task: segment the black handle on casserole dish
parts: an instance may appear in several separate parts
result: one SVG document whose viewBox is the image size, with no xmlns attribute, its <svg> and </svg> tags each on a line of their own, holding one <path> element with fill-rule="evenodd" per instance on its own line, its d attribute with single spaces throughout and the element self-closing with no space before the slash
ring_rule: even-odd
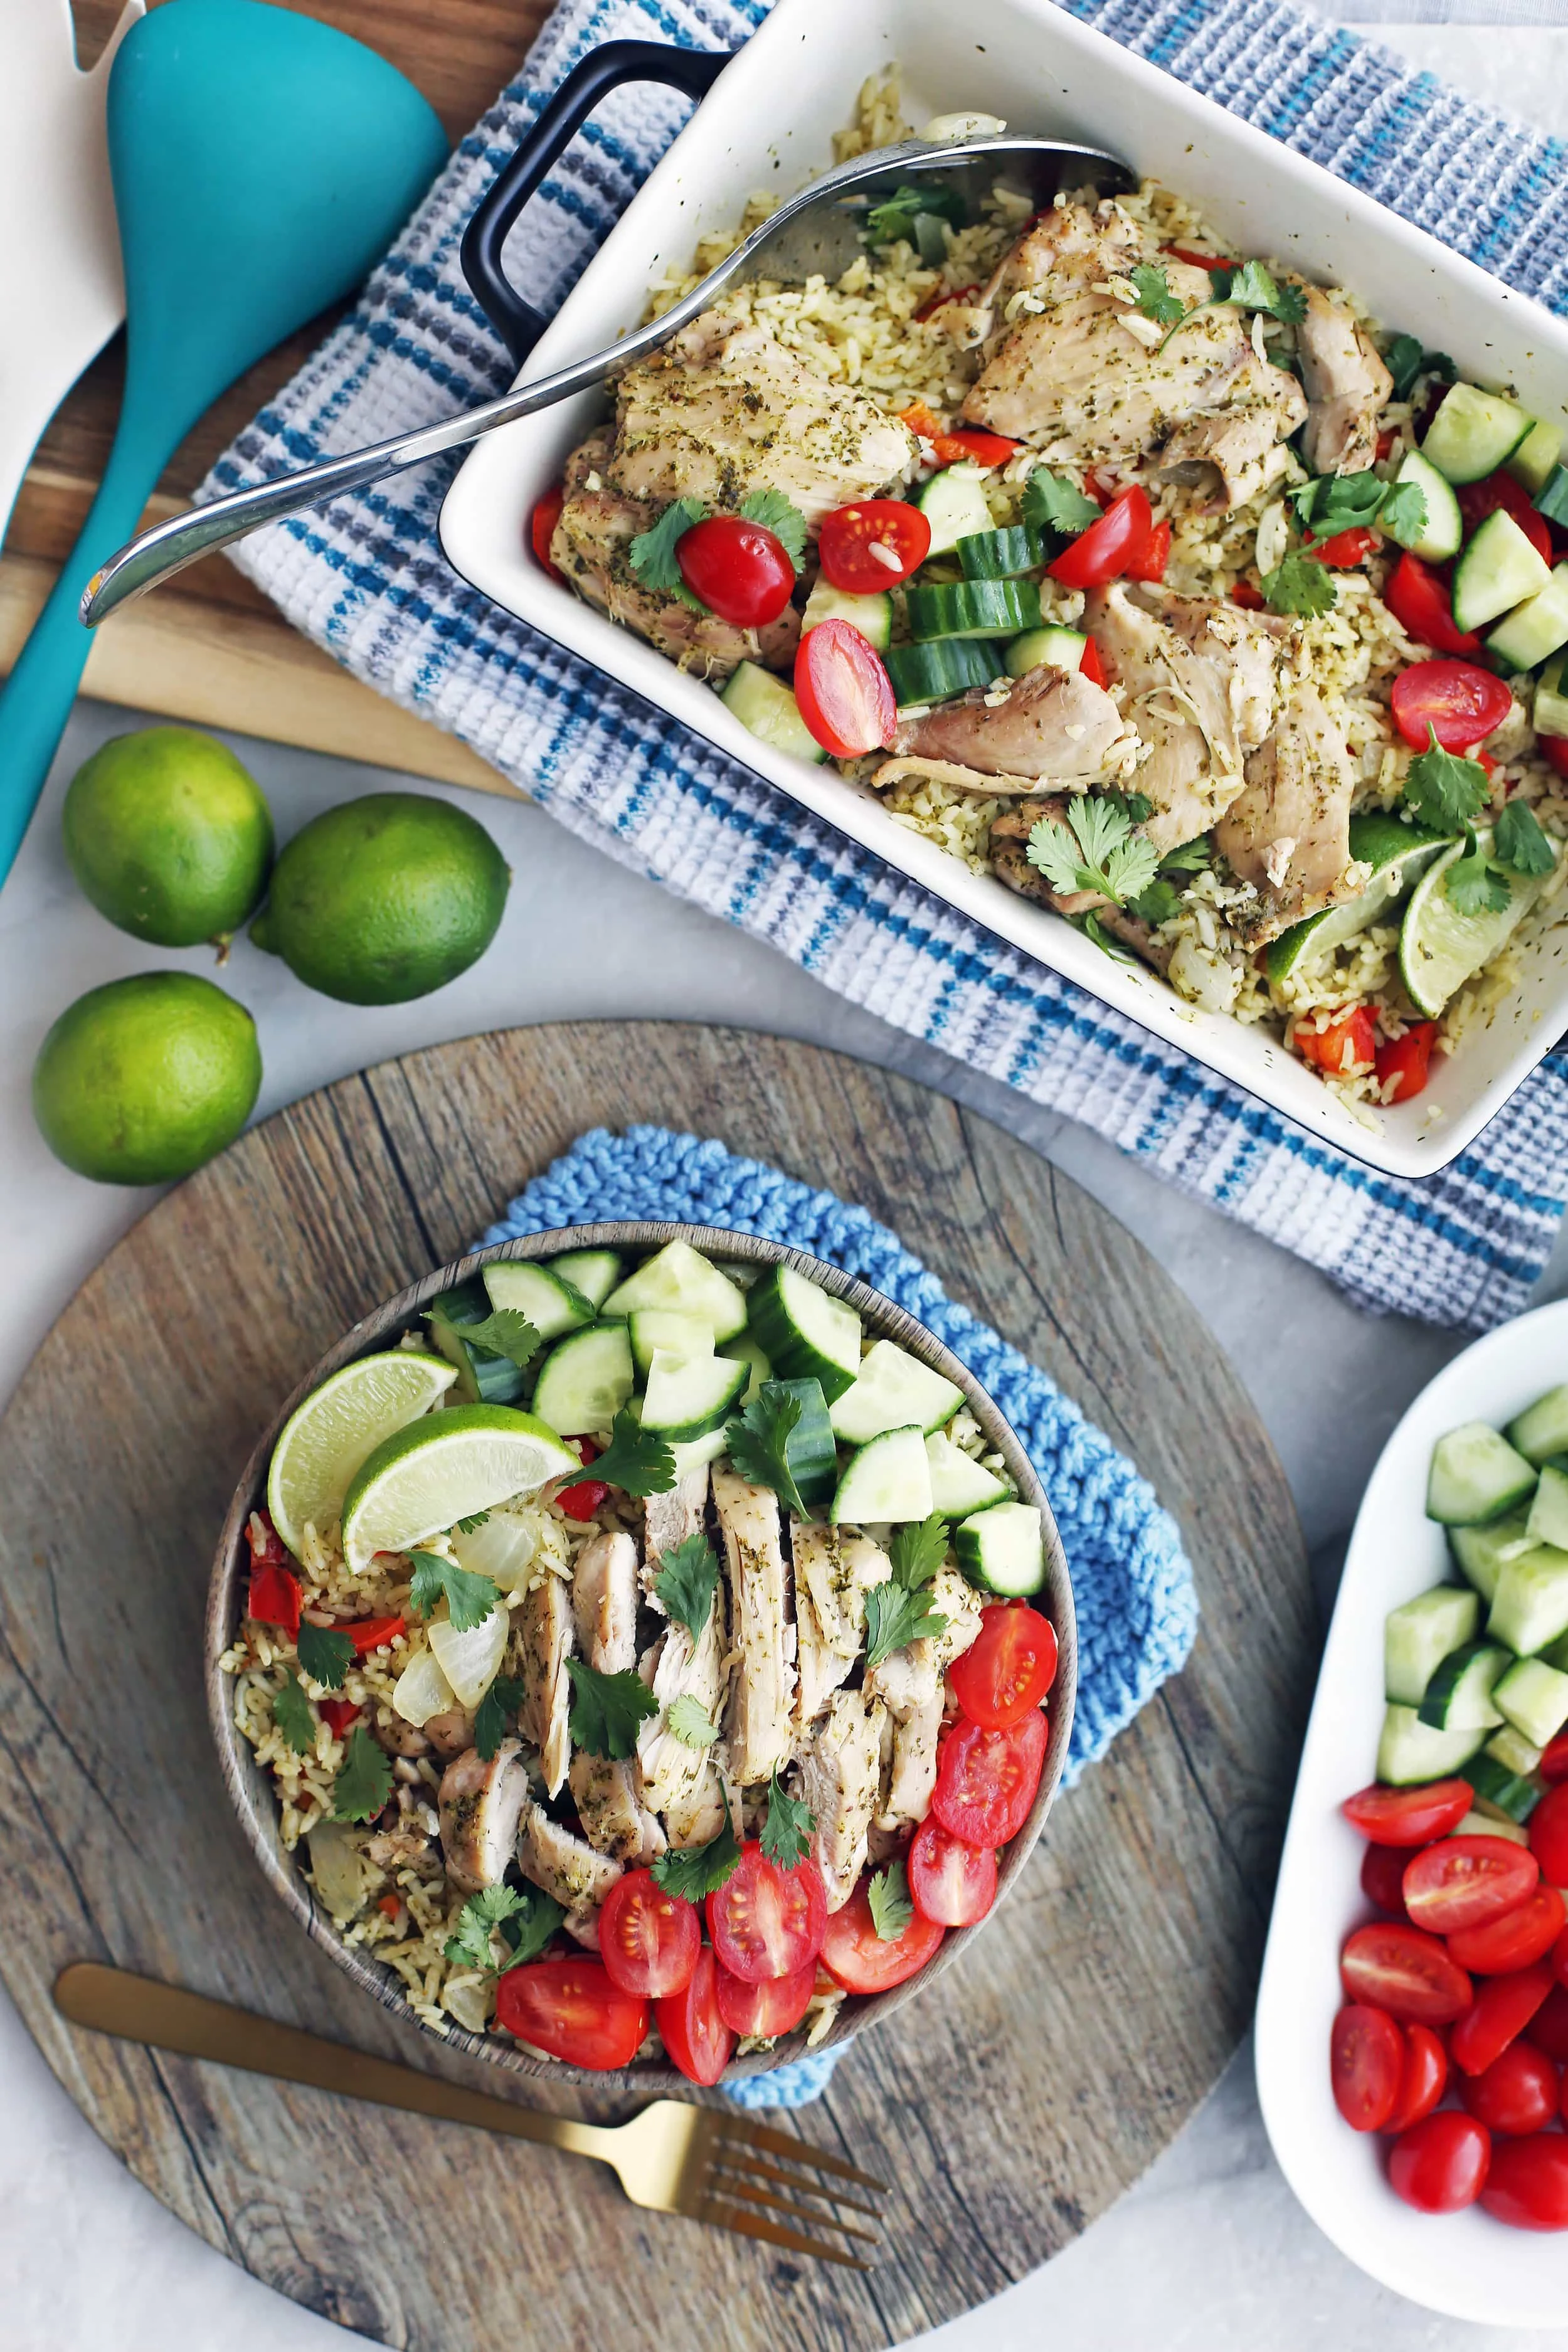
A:
<svg viewBox="0 0 1568 2352">
<path fill-rule="evenodd" d="M 731 58 L 729 51 L 709 52 L 632 39 L 601 44 L 569 74 L 481 200 L 466 229 L 460 250 L 461 266 L 470 289 L 519 366 L 549 323 L 534 308 L 521 299 L 503 272 L 502 247 L 513 224 L 552 165 L 605 96 L 629 80 L 657 80 L 700 100 Z"/>
</svg>

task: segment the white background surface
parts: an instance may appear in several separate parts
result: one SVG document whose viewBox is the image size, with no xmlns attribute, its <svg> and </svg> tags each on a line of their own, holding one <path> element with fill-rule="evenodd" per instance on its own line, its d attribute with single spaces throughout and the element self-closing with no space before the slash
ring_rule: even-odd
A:
<svg viewBox="0 0 1568 2352">
<path fill-rule="evenodd" d="M 847 1008 L 777 956 L 595 856 L 528 805 L 468 801 L 499 839 L 516 876 L 501 936 L 479 968 L 431 1000 L 377 1012 L 328 1004 L 242 942 L 225 982 L 258 1014 L 267 1065 L 262 1112 L 388 1054 L 493 1027 L 568 1017 L 658 1016 L 731 1021 L 831 1045 L 941 1085 L 1020 1134 L 1109 1203 L 1159 1255 L 1209 1318 L 1257 1401 L 1289 1472 L 1325 1598 L 1372 1460 L 1404 1406 L 1459 1343 L 1408 1324 L 1363 1318 L 1300 1263 L 1176 1194 L 1106 1146 Z M 1308 2352 L 1331 2343 L 1356 2352 L 1475 2352 L 1560 2344 L 1560 2336 L 1494 2332 L 1436 2319 L 1374 2286 L 1335 2252 L 1298 2207 L 1268 2151 L 1244 2049 L 1208 2105 L 1142 2183 L 1048 2268 L 928 2342 L 946 2352 L 1010 2352 L 1050 2341 L 1084 2352 Z M 0 2352 L 198 2352 L 244 2337 L 252 2352 L 327 2352 L 350 2339 L 251 2281 L 186 2232 L 121 2170 L 56 2084 L 8 2004 L 0 2000 Z M 99 981 L 173 960 L 141 949 L 96 918 L 76 893 L 58 845 L 58 799 L 76 764 L 127 715 L 79 706 L 43 807 L 0 905 L 0 1401 L 76 1285 L 152 1197 L 103 1191 L 62 1171 L 36 1139 L 27 1108 L 27 1076 L 43 1031 L 68 1001 Z M 1459 15 L 1488 25 L 1379 23 L 1379 34 L 1468 93 L 1568 134 L 1568 0 L 1341 0 L 1327 12 L 1349 20 Z M 269 746 L 241 744 L 286 837 L 320 806 L 387 783 L 385 774 Z M 1560 1247 L 1540 1297 L 1568 1287 L 1568 1250 Z"/>
</svg>

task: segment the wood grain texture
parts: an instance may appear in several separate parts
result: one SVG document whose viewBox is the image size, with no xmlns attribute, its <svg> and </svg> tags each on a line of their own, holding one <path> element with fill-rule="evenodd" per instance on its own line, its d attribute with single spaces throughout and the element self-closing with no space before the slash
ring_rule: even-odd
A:
<svg viewBox="0 0 1568 2352">
<path fill-rule="evenodd" d="M 271 1120 L 163 1202 L 108 1256 L 45 1342 L 0 1430 L 0 1843 L 10 1899 L 0 1970 L 49 2063 L 104 2138 L 173 2210 L 259 2277 L 324 2315 L 417 2352 L 468 2352 L 507 2340 L 555 2352 L 615 2352 L 646 2343 L 650 2308 L 672 2340 L 776 2352 L 895 2342 L 974 2306 L 1068 2242 L 1155 2157 L 1218 2076 L 1249 2015 L 1275 1857 L 1311 1679 L 1314 1632 L 1300 1538 L 1279 1463 L 1224 1356 L 1158 1265 L 1101 1208 L 1000 1130 L 902 1079 L 808 1047 L 716 1029 L 584 1023 L 497 1034 L 411 1056 L 327 1088 Z M 897 2184 L 888 2259 L 869 2279 L 835 2274 L 630 2208 L 598 2168 L 74 2033 L 52 2012 L 48 1986 L 68 1958 L 103 1958 L 495 2091 L 509 2078 L 430 2043 L 367 2000 L 289 1924 L 249 1861 L 220 1783 L 201 1701 L 201 1622 L 208 1564 L 228 1496 L 260 1424 L 336 1335 L 415 1276 L 460 1254 L 512 1192 L 587 1127 L 643 1119 L 697 1129 L 868 1205 L 963 1298 L 1050 1370 L 1150 1475 L 1184 1526 L 1205 1612 L 1194 1660 L 1055 1811 L 1014 1895 L 959 1967 L 858 2043 L 805 2128 Z M 621 2112 L 600 2095 L 531 2084 L 531 2098 L 596 2117 Z"/>
<path fill-rule="evenodd" d="M 211 556 L 105 625 L 89 667 L 85 689 L 159 715 L 230 729 L 503 794 L 515 789 L 457 740 L 376 697 L 291 628 L 267 598 L 220 556 Z M 551 0 L 289 0 L 289 5 L 335 25 L 386 56 L 427 96 L 454 140 L 465 133 L 517 69 L 550 8 Z M 122 375 L 122 341 L 118 337 L 84 373 L 43 436 L 5 530 L 0 566 L 0 675 L 9 668 L 29 620 L 79 530 L 103 468 L 119 412 Z M 200 420 L 173 457 L 142 520 L 149 523 L 181 509 L 234 435 L 295 373 L 332 323 L 326 315 L 293 335 L 245 373 Z M 80 58 L 90 64 L 117 20 L 121 0 L 74 0 Z"/>
</svg>

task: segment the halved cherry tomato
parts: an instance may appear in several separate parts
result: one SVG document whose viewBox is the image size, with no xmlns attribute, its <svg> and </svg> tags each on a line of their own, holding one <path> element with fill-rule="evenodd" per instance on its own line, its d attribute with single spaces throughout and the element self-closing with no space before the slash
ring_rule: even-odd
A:
<svg viewBox="0 0 1568 2352">
<path fill-rule="evenodd" d="M 863 1877 L 850 1900 L 829 1916 L 822 1958 L 834 1979 L 851 1993 L 872 1994 L 889 1990 L 916 1973 L 932 1957 L 943 1939 L 945 1927 L 916 1912 L 901 1937 L 887 1941 L 879 1937 L 870 1909 L 867 1882 Z"/>
<path fill-rule="evenodd" d="M 335 1738 L 341 1738 L 344 1729 L 357 1717 L 361 1711 L 358 1703 L 342 1699 L 328 1698 L 316 1702 L 320 1717 L 326 1722 Z"/>
<path fill-rule="evenodd" d="M 1474 1990 L 1473 2004 L 1458 2020 L 1448 2038 L 1449 2059 L 1468 2074 L 1480 2074 L 1520 2034 L 1543 2003 L 1552 1986 L 1552 1974 L 1543 1962 L 1513 1974 L 1488 1979 Z"/>
<path fill-rule="evenodd" d="M 1479 1835 L 1449 1837 L 1426 1848 L 1406 1864 L 1403 1883 L 1405 1907 L 1414 1925 L 1434 1933 L 1451 1936 L 1457 1931 L 1477 1927 L 1514 1909 L 1533 1893 L 1540 1878 L 1540 1867 L 1531 1853 L 1503 1838 Z"/>
<path fill-rule="evenodd" d="M 529 1963 L 505 1971 L 497 1980 L 496 2023 L 518 2038 L 563 2062 L 591 2071 L 613 2071 L 628 2065 L 648 2032 L 649 2012 L 646 2000 L 618 1990 L 601 1963 L 583 1956 Z"/>
<path fill-rule="evenodd" d="M 555 1499 L 564 1516 L 577 1522 L 587 1522 L 593 1519 L 602 1506 L 610 1489 L 605 1481 L 586 1479 L 559 1490 Z"/>
<path fill-rule="evenodd" d="M 1079 673 L 1092 683 L 1103 688 L 1108 685 L 1108 676 L 1095 640 L 1092 636 L 1087 636 L 1079 662 Z"/>
<path fill-rule="evenodd" d="M 1385 1100 L 1390 1103 L 1411 1099 L 1424 1090 L 1429 1079 L 1431 1056 L 1438 1034 L 1438 1024 L 1434 1021 L 1414 1023 L 1399 1038 L 1382 1041 L 1376 1050 L 1374 1066 L 1378 1081 L 1386 1088 Z"/>
<path fill-rule="evenodd" d="M 830 511 L 821 525 L 817 550 L 823 573 L 833 587 L 846 593 L 864 594 L 883 591 L 904 581 L 920 566 L 931 550 L 931 526 L 922 511 L 912 504 L 890 499 L 866 500 Z"/>
<path fill-rule="evenodd" d="M 399 1614 L 342 1622 L 334 1629 L 348 1636 L 357 1655 L 363 1657 L 377 1649 L 387 1645 L 405 1631 L 405 1620 Z"/>
<path fill-rule="evenodd" d="M 1047 1738 L 1046 1717 L 1037 1708 L 1008 1729 L 986 1730 L 962 1717 L 944 1742 L 930 1809 L 942 1826 L 964 1843 L 996 1849 L 1016 1834 L 1026 1820 L 1040 1780 Z"/>
<path fill-rule="evenodd" d="M 1389 2134 L 1402 2134 L 1434 2110 L 1442 2097 L 1448 2080 L 1448 2060 L 1443 2042 L 1432 2029 L 1418 2021 L 1409 2021 L 1404 2029 L 1405 2045 L 1405 2062 L 1394 2105 L 1383 2127 Z"/>
<path fill-rule="evenodd" d="M 1551 1886 L 1568 1886 L 1568 1785 L 1552 1788 L 1537 1805 L 1528 1822 L 1530 1851 L 1539 1864 L 1541 1877 Z"/>
<path fill-rule="evenodd" d="M 1552 1784 L 1568 1780 L 1568 1729 L 1559 1733 L 1542 1752 L 1538 1770 L 1542 1778 Z M 1568 739 L 1556 739 L 1563 742 L 1564 750 L 1568 752 Z"/>
<path fill-rule="evenodd" d="M 1470 656 L 1482 651 L 1479 635 L 1460 631 L 1453 620 L 1449 593 L 1440 575 L 1407 551 L 1404 553 L 1383 590 L 1384 601 L 1408 636 L 1444 654 Z"/>
<path fill-rule="evenodd" d="M 1474 2203 L 1484 2189 L 1492 2155 L 1490 2137 L 1484 2126 L 1469 2116 L 1448 2109 L 1430 2115 L 1397 2138 L 1389 2158 L 1389 2180 L 1395 2194 L 1417 2210 L 1429 2213 L 1456 2211 Z"/>
<path fill-rule="evenodd" d="M 1373 1067 L 1375 1062 L 1376 1038 L 1374 1018 L 1366 1004 L 1358 1004 L 1334 1018 L 1320 1029 L 1302 1023 L 1294 1027 L 1290 1040 L 1300 1058 L 1331 1075 L 1340 1076 Z"/>
<path fill-rule="evenodd" d="M 1403 1878 L 1408 1849 L 1369 1844 L 1364 1853 L 1359 1879 L 1363 1893 L 1372 1903 L 1396 1918 L 1409 1923 L 1403 1897 Z"/>
<path fill-rule="evenodd" d="M 1147 494 L 1136 484 L 1113 499 L 1101 515 L 1070 543 L 1047 567 L 1048 575 L 1070 589 L 1089 589 L 1124 576 L 1146 553 L 1154 525 Z"/>
<path fill-rule="evenodd" d="M 890 742 L 896 724 L 896 701 L 888 672 L 867 638 L 848 622 L 834 616 L 812 628 L 800 641 L 794 669 L 794 688 L 801 714 L 813 735 L 835 758 L 853 758 Z"/>
<path fill-rule="evenodd" d="M 796 575 L 791 557 L 777 536 L 763 525 L 739 516 L 709 516 L 681 534 L 675 546 L 675 561 L 687 588 L 721 619 L 742 628 L 760 628 L 775 620 L 789 604 Z"/>
<path fill-rule="evenodd" d="M 1479 1926 L 1447 1935 L 1447 1950 L 1458 1965 L 1475 1974 L 1492 1977 L 1528 1968 L 1549 1953 L 1564 1929 L 1563 1899 L 1555 1887 L 1542 1885 L 1515 1908 Z"/>
<path fill-rule="evenodd" d="M 787 1871 L 768 1859 L 756 1840 L 743 1845 L 741 1861 L 723 1885 L 706 1897 L 709 1934 L 721 1968 L 748 1982 L 756 1983 L 788 1975 L 813 1961 L 821 1949 L 827 1915 L 825 1886 L 816 1862 L 809 1856 Z"/>
<path fill-rule="evenodd" d="M 257 1622 L 279 1628 L 291 1638 L 297 1637 L 301 1618 L 301 1588 L 299 1580 L 289 1570 L 268 1561 L 254 1569 L 249 1579 L 247 1614 Z"/>
<path fill-rule="evenodd" d="M 1544 2132 L 1524 2138 L 1505 2141 L 1493 2150 L 1492 2162 L 1480 2199 L 1484 2208 L 1495 2219 L 1517 2228 L 1550 2232 L 1568 2229 L 1568 2137 L 1558 2132 Z"/>
<path fill-rule="evenodd" d="M 1404 740 L 1418 751 L 1429 748 L 1429 730 L 1435 729 L 1441 748 L 1455 754 L 1467 754 L 1505 721 L 1513 704 L 1510 692 L 1500 677 L 1473 663 L 1448 657 L 1412 665 L 1394 680 L 1391 693 L 1392 712 Z"/>
<path fill-rule="evenodd" d="M 1539 735 L 1536 740 L 1542 754 L 1559 774 L 1568 777 L 1568 738 Z"/>
<path fill-rule="evenodd" d="M 1375 533 L 1364 527 L 1354 527 L 1308 546 L 1305 552 L 1329 568 L 1354 568 L 1364 562 L 1379 543 Z"/>
<path fill-rule="evenodd" d="M 984 1729 L 1006 1729 L 1041 1705 L 1054 1682 L 1058 1663 L 1058 1638 L 1048 1620 L 1024 1604 L 992 1604 L 981 1611 L 981 1632 L 967 1652 L 954 1661 L 948 1675 L 963 1714 Z"/>
<path fill-rule="evenodd" d="M 650 1870 L 641 1868 L 625 1873 L 611 1888 L 599 1915 L 598 1936 L 601 1957 L 611 1979 L 622 1992 L 659 2000 L 679 1993 L 691 1979 L 701 1946 L 700 1917 L 693 1904 L 659 1887 Z"/>
<path fill-rule="evenodd" d="M 801 2021 L 811 2000 L 818 1974 L 815 1958 L 792 1972 L 757 1983 L 737 1977 L 721 1965 L 715 1969 L 716 2006 L 722 2023 L 734 2034 L 773 2037 L 791 2032 Z"/>
<path fill-rule="evenodd" d="M 1142 581 L 1159 582 L 1163 580 L 1172 548 L 1172 527 L 1169 520 L 1162 519 L 1153 525 L 1148 542 L 1142 554 L 1127 566 L 1126 576 Z"/>
<path fill-rule="evenodd" d="M 1353 1931 L 1341 1952 L 1341 1975 L 1347 2000 L 1385 2009 L 1394 2016 L 1436 2026 L 1462 2017 L 1471 2005 L 1472 1994 L 1469 1979 L 1437 1938 L 1413 1927 L 1393 1923 L 1375 1923 Z"/>
<path fill-rule="evenodd" d="M 694 1970 L 684 1990 L 655 2001 L 655 2021 L 670 2058 L 688 2078 L 705 2087 L 718 2083 L 735 2048 L 735 2036 L 721 2016 L 717 2002 L 718 1968 L 711 1949 L 704 1944 L 700 1949 Z"/>
<path fill-rule="evenodd" d="M 1401 1848 L 1418 1847 L 1454 1830 L 1472 1807 L 1473 1792 L 1468 1783 L 1455 1779 L 1404 1789 L 1373 1783 L 1345 1801 L 1340 1810 L 1358 1832 L 1372 1843 Z"/>
<path fill-rule="evenodd" d="M 530 515 L 530 536 L 533 554 L 540 564 L 553 579 L 562 580 L 564 576 L 552 559 L 551 547 L 553 533 L 564 503 L 564 488 L 558 483 L 535 503 Z"/>
<path fill-rule="evenodd" d="M 1517 2137 L 1542 2129 L 1558 2116 L 1560 2096 L 1558 2070 L 1542 2051 L 1521 2039 L 1514 2041 L 1479 2075 L 1460 2077 L 1458 2091 L 1465 2109 L 1494 2133 Z"/>
<path fill-rule="evenodd" d="M 1554 1985 L 1542 2004 L 1524 2030 L 1524 2037 L 1561 2065 L 1568 2063 L 1568 1991 L 1560 1983 Z"/>
<path fill-rule="evenodd" d="M 951 1836 L 933 1818 L 927 1818 L 917 1832 L 908 1854 L 909 1886 L 916 1909 L 926 1919 L 944 1927 L 971 1926 L 987 1915 L 994 1903 L 997 1885 L 996 1857 L 991 1848 L 974 1847 Z"/>
<path fill-rule="evenodd" d="M 1474 531 L 1489 514 L 1500 509 L 1515 520 L 1543 560 L 1550 564 L 1552 559 L 1552 537 L 1545 519 L 1535 508 L 1528 490 L 1505 470 L 1499 470 L 1482 480 L 1458 487 L 1457 494 L 1467 537 Z"/>
<path fill-rule="evenodd" d="M 1405 2061 L 1405 2042 L 1398 2023 L 1386 2011 L 1366 2004 L 1351 2003 L 1342 2008 L 1334 2019 L 1331 2039 L 1331 2076 L 1333 2097 L 1342 2117 L 1356 2131 L 1370 2132 L 1383 2129 L 1395 2105 Z"/>
<path fill-rule="evenodd" d="M 1265 608 L 1267 601 L 1259 588 L 1247 582 L 1237 582 L 1229 592 L 1231 601 L 1243 609 L 1249 610 L 1259 610 Z"/>
</svg>

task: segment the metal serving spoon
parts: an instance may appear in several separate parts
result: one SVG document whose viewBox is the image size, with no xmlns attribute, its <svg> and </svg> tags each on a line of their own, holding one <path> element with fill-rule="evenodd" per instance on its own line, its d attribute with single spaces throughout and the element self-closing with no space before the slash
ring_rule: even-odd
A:
<svg viewBox="0 0 1568 2352">
<path fill-rule="evenodd" d="M 835 282 L 863 250 L 867 214 L 902 185 L 934 179 L 963 197 L 972 217 L 1000 177 L 1016 183 L 1039 209 L 1062 191 L 1091 184 L 1106 194 L 1133 184 L 1133 175 L 1121 159 L 1095 149 L 1041 139 L 977 136 L 945 142 L 908 141 L 845 163 L 787 201 L 679 302 L 612 347 L 448 419 L 216 499 L 146 530 L 111 556 L 88 584 L 79 614 L 89 629 L 120 606 L 196 560 L 280 518 L 439 455 L 594 386 L 663 345 L 732 285 L 759 278 L 798 285 L 819 274 Z"/>
</svg>

